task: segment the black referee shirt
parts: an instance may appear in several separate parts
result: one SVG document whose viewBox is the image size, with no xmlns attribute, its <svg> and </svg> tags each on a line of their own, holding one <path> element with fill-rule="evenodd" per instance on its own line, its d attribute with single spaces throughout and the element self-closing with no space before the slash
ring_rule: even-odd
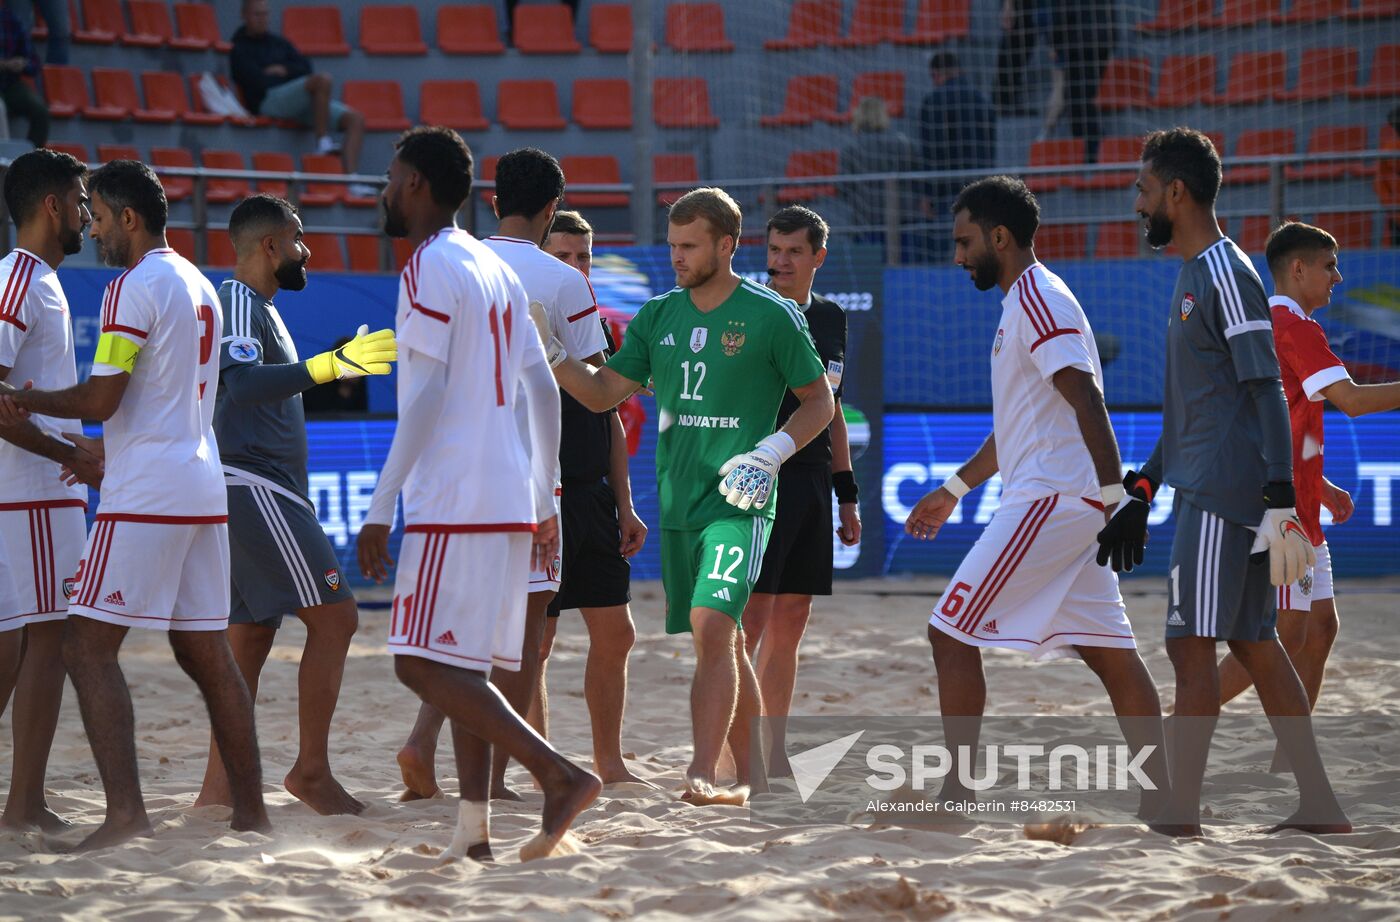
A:
<svg viewBox="0 0 1400 922">
<path fill-rule="evenodd" d="M 847 337 L 847 326 L 845 312 L 836 302 L 812 292 L 810 303 L 804 309 L 804 313 L 819 356 L 827 371 L 828 380 L 835 380 L 834 396 L 838 399 L 842 396 L 842 385 Z M 797 452 L 787 463 L 809 465 L 830 465 L 832 461 L 832 448 L 829 426 Z M 796 396 L 789 390 L 784 396 L 777 419 L 777 427 L 781 428 L 800 404 Z"/>
<path fill-rule="evenodd" d="M 590 411 L 561 388 L 561 428 L 560 451 L 561 477 L 563 482 L 595 482 L 606 477 L 610 473 L 611 423 L 612 410 L 602 413 L 594 413 Z M 616 350 L 607 322 L 600 315 L 607 344 L 606 356 Z"/>
</svg>

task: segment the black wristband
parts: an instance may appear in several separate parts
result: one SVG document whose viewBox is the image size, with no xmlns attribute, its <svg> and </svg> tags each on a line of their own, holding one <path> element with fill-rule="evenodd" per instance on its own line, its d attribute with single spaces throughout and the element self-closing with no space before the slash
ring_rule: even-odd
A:
<svg viewBox="0 0 1400 922">
<path fill-rule="evenodd" d="M 1296 493 L 1292 481 L 1276 481 L 1265 484 L 1263 490 L 1263 495 L 1266 507 L 1270 509 L 1291 508 L 1296 507 Z"/>
<path fill-rule="evenodd" d="M 834 491 L 840 504 L 854 503 L 858 502 L 859 490 L 852 471 L 833 472 L 832 479 Z"/>
<path fill-rule="evenodd" d="M 1134 470 L 1129 470 L 1123 481 L 1123 485 L 1128 495 L 1134 495 L 1150 505 L 1159 487 L 1160 486 L 1149 477 Z"/>
</svg>

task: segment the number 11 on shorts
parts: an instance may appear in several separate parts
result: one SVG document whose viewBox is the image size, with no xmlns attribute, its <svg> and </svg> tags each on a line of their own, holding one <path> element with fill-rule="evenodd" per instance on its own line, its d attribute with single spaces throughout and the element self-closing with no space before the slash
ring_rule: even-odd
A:
<svg viewBox="0 0 1400 922">
<path fill-rule="evenodd" d="M 721 580 L 725 582 L 737 584 L 739 580 L 731 575 L 742 563 L 744 559 L 744 550 L 736 545 L 727 548 L 728 553 L 733 559 L 722 575 L 720 570 L 726 551 L 726 546 L 718 543 L 714 548 L 716 555 L 714 566 L 708 578 Z"/>
</svg>

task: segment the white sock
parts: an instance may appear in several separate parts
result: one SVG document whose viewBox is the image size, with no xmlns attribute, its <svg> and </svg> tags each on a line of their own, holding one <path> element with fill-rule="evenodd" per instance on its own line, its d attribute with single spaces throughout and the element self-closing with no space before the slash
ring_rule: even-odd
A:
<svg viewBox="0 0 1400 922">
<path fill-rule="evenodd" d="M 475 845 L 489 842 L 490 802 L 476 802 L 461 800 L 459 804 L 459 814 L 457 827 L 452 841 L 448 848 L 442 853 L 442 857 L 462 858 L 466 857 L 468 849 Z"/>
</svg>

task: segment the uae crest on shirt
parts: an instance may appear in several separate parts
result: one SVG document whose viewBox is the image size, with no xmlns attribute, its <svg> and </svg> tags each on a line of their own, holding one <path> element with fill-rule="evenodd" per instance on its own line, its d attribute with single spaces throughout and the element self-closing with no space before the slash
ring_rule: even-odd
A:
<svg viewBox="0 0 1400 922">
<path fill-rule="evenodd" d="M 1183 321 L 1187 320 L 1195 306 L 1195 297 L 1190 292 L 1186 293 L 1180 306 L 1180 319 Z"/>
</svg>

